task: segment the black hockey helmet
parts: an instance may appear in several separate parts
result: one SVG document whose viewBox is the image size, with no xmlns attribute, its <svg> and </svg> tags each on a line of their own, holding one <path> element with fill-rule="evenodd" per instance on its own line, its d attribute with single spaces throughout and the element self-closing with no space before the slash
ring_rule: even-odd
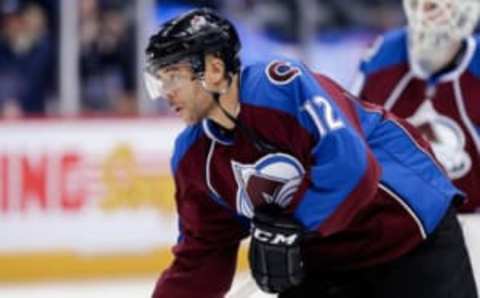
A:
<svg viewBox="0 0 480 298">
<path fill-rule="evenodd" d="M 204 73 L 204 58 L 205 54 L 212 54 L 216 55 L 224 61 L 227 73 L 237 73 L 240 68 L 240 60 L 238 56 L 241 45 L 237 32 L 232 23 L 207 8 L 202 8 L 190 11 L 167 22 L 161 26 L 157 33 L 152 36 L 146 49 L 147 59 L 147 71 L 154 74 L 160 68 L 188 59 L 192 65 L 194 73 L 199 74 Z"/>
</svg>

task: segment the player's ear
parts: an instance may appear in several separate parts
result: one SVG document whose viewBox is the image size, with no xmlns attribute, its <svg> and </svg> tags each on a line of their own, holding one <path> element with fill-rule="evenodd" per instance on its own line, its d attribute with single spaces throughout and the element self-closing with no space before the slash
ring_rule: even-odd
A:
<svg viewBox="0 0 480 298">
<path fill-rule="evenodd" d="M 219 88 L 225 78 L 225 65 L 223 60 L 213 55 L 206 55 L 205 60 L 205 69 L 204 78 L 208 86 L 211 86 L 215 88 Z"/>
</svg>

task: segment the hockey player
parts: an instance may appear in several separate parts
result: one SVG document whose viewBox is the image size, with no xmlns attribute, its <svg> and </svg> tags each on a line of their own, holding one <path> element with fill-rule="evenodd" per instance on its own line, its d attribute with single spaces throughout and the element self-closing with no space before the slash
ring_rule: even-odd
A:
<svg viewBox="0 0 480 298">
<path fill-rule="evenodd" d="M 249 261 L 253 277 L 260 288 L 281 298 L 340 297 L 404 298 L 433 297 L 477 298 L 468 255 L 452 203 L 463 198 L 432 158 L 429 146 L 410 125 L 373 105 L 362 104 L 324 75 L 314 76 L 303 64 L 281 59 L 240 68 L 240 41 L 231 23 L 209 10 L 199 9 L 180 16 L 166 23 L 151 37 L 146 51 L 147 59 L 146 83 L 153 97 L 163 97 L 177 114 L 189 125 L 177 138 L 171 164 L 176 184 L 176 202 L 179 215 L 180 236 L 173 250 L 175 260 L 159 279 L 153 294 L 154 298 L 223 298 L 231 286 L 239 242 L 250 234 Z"/>
<path fill-rule="evenodd" d="M 459 208 L 464 212 L 474 212 L 480 209 L 480 103 L 478 99 L 480 92 L 480 54 L 479 39 L 472 36 L 480 11 L 480 0 L 403 0 L 408 22 L 407 27 L 386 34 L 377 41 L 371 51 L 361 64 L 359 74 L 353 88 L 353 93 L 363 100 L 382 105 L 385 109 L 405 118 L 422 132 L 425 137 L 431 141 L 434 153 L 453 181 L 467 196 L 466 203 Z"/>
</svg>

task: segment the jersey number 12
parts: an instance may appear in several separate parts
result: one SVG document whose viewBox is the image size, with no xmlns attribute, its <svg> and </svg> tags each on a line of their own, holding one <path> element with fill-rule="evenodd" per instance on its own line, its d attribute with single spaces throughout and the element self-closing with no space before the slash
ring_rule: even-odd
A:
<svg viewBox="0 0 480 298">
<path fill-rule="evenodd" d="M 341 118 L 335 116 L 334 110 L 330 102 L 325 98 L 321 96 L 316 96 L 311 100 L 307 101 L 304 106 L 306 110 L 312 118 L 319 132 L 321 137 L 325 136 L 328 133 L 341 128 L 345 126 Z"/>
</svg>

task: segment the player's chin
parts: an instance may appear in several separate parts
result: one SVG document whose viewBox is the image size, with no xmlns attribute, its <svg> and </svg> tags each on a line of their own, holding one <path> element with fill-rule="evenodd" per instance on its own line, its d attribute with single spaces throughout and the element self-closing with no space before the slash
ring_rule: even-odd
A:
<svg viewBox="0 0 480 298">
<path fill-rule="evenodd" d="M 184 113 L 186 114 L 182 114 L 181 117 L 183 121 L 184 122 L 188 125 L 193 125 L 198 123 L 201 122 L 202 119 L 199 117 L 194 116 L 196 115 L 190 115 L 192 114 Z"/>
</svg>

